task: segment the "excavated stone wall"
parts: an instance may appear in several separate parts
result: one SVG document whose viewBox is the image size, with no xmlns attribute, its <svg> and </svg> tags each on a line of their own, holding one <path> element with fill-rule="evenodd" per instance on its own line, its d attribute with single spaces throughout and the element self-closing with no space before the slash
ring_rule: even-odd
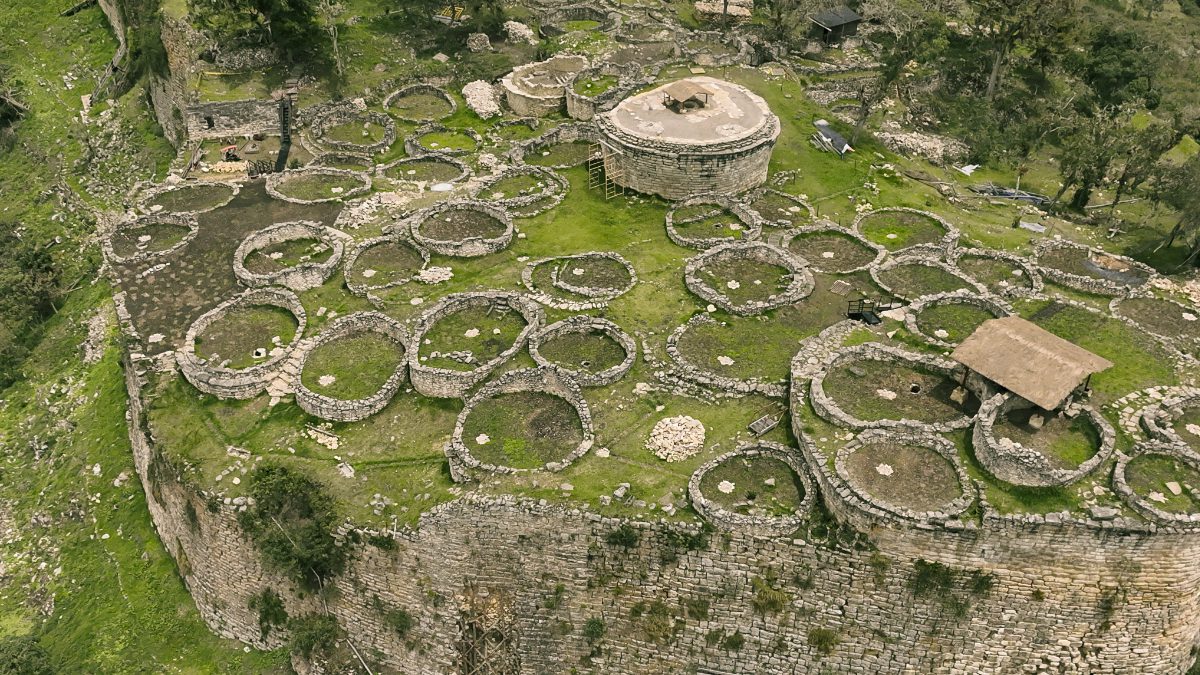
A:
<svg viewBox="0 0 1200 675">
<path fill-rule="evenodd" d="M 299 376 L 295 382 L 295 396 L 297 405 L 310 414 L 328 420 L 346 422 L 362 420 L 382 410 L 391 400 L 406 377 L 408 341 L 406 329 L 397 321 L 379 312 L 357 312 L 337 319 L 305 346 L 298 365 Z M 309 356 L 320 346 L 344 338 L 366 333 L 377 333 L 387 338 L 399 347 L 401 357 L 396 368 L 379 390 L 367 397 L 353 400 L 341 399 L 314 392 L 303 383 L 302 375 Z"/>
<path fill-rule="evenodd" d="M 1131 258 L 1103 251 L 1062 239 L 1043 239 L 1035 245 L 1035 258 L 1040 273 L 1046 278 L 1074 289 L 1090 293 L 1111 296 L 1128 296 L 1145 283 L 1139 284 L 1127 284 L 1103 278 L 1082 275 L 1042 264 L 1042 258 L 1046 252 L 1057 249 L 1075 249 L 1105 256 L 1120 262 L 1145 274 L 1147 282 L 1156 275 L 1155 270 Z"/>
<path fill-rule="evenodd" d="M 443 204 L 423 210 L 408 219 L 406 228 L 409 234 L 418 245 L 440 255 L 456 257 L 479 257 L 495 253 L 507 247 L 512 241 L 514 234 L 514 227 L 511 215 L 505 210 L 486 202 L 463 200 Z M 457 240 L 444 240 L 431 238 L 422 233 L 422 225 L 429 220 L 441 217 L 453 217 L 454 213 L 461 211 L 477 212 L 494 219 L 504 226 L 504 232 L 496 237 L 486 238 L 475 236 Z"/>
<path fill-rule="evenodd" d="M 276 224 L 253 233 L 246 237 L 237 248 L 234 255 L 233 271 L 240 282 L 249 287 L 282 286 L 298 293 L 320 286 L 331 277 L 342 261 L 345 243 L 349 238 L 341 232 L 312 221 L 294 221 Z M 246 259 L 256 251 L 283 242 L 308 238 L 316 239 L 333 250 L 331 255 L 323 262 L 305 262 L 270 273 L 254 273 L 245 266 Z"/>
<path fill-rule="evenodd" d="M 692 217 L 684 220 L 677 219 L 677 211 L 683 208 L 704 204 L 712 205 L 715 211 L 723 208 L 736 217 L 744 227 L 742 240 L 756 240 L 761 234 L 764 222 L 760 215 L 740 202 L 717 194 L 710 194 L 690 198 L 677 204 L 665 215 L 665 224 L 668 237 L 674 243 L 680 246 L 703 250 L 734 241 L 729 236 L 711 237 L 696 237 L 681 233 L 676 226 L 704 219 L 704 215 Z"/>
<path fill-rule="evenodd" d="M 519 66 L 500 80 L 499 85 L 508 106 L 517 116 L 528 117 L 541 117 L 563 110 L 566 90 L 574 78 L 574 74 L 586 68 L 588 64 L 586 57 L 575 55 L 557 55 L 546 61 Z M 565 73 L 572 72 L 571 77 L 560 83 L 536 80 L 537 73 L 544 70 L 559 71 Z"/>
<path fill-rule="evenodd" d="M 633 368 L 637 355 L 637 343 L 631 336 L 614 323 L 606 319 L 584 315 L 575 315 L 546 327 L 529 338 L 529 354 L 540 367 L 555 367 L 566 370 L 580 386 L 591 387 L 608 386 L 618 381 Z M 567 334 L 598 332 L 612 339 L 624 350 L 625 356 L 620 363 L 597 373 L 579 370 L 569 370 L 552 363 L 540 353 L 539 348 L 543 343 Z"/>
<path fill-rule="evenodd" d="M 808 472 L 790 448 L 770 441 L 760 441 L 753 444 L 745 445 L 707 462 L 694 472 L 688 482 L 688 492 L 691 505 L 705 520 L 722 530 L 736 532 L 751 532 L 767 537 L 786 537 L 803 526 L 817 498 Z M 707 473 L 725 462 L 766 456 L 781 461 L 794 471 L 802 486 L 803 492 L 800 503 L 790 516 L 771 516 L 751 515 L 736 513 L 705 497 L 701 489 L 701 482 Z"/>
<path fill-rule="evenodd" d="M 815 280 L 805 261 L 787 251 L 761 242 L 750 241 L 727 243 L 712 247 L 688 260 L 685 265 L 685 284 L 689 290 L 702 299 L 732 314 L 743 316 L 759 315 L 773 309 L 797 303 L 810 295 L 815 288 Z M 733 302 L 724 291 L 709 284 L 702 274 L 707 265 L 739 259 L 782 267 L 788 271 L 788 285 L 765 300 L 751 300 L 743 302 Z"/>
<path fill-rule="evenodd" d="M 582 121 L 590 121 L 599 113 L 612 109 L 615 105 L 642 86 L 648 84 L 654 80 L 644 77 L 642 65 L 633 63 L 627 64 L 603 63 L 580 72 L 576 77 L 575 83 L 584 78 L 609 76 L 618 78 L 618 82 L 607 90 L 594 96 L 583 94 L 576 91 L 573 84 L 566 89 L 566 110 L 569 117 Z"/>
</svg>

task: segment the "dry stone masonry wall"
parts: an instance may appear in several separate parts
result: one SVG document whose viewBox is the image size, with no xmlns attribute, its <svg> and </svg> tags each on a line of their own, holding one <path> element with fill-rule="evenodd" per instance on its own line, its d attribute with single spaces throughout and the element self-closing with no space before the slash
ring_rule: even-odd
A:
<svg viewBox="0 0 1200 675">
<path fill-rule="evenodd" d="M 816 501 L 816 494 L 807 468 L 803 466 L 792 449 L 780 444 L 768 441 L 760 441 L 753 444 L 742 446 L 705 463 L 693 473 L 688 483 L 688 492 L 691 505 L 703 518 L 716 527 L 728 531 L 742 531 L 765 537 L 786 537 L 801 528 L 805 523 Z M 784 516 L 770 516 L 741 514 L 727 509 L 719 503 L 709 499 L 702 493 L 701 484 L 706 474 L 726 462 L 754 459 L 761 457 L 780 460 L 794 472 L 802 486 L 803 495 L 793 514 Z"/>
<path fill-rule="evenodd" d="M 398 99 L 411 95 L 422 95 L 433 96 L 441 99 L 447 103 L 450 111 L 441 117 L 450 117 L 457 111 L 458 105 L 454 97 L 443 89 L 430 84 L 420 83 L 410 85 L 389 94 L 383 101 L 383 108 L 392 110 L 391 114 L 397 119 L 412 123 L 422 123 L 429 120 L 424 118 L 410 118 L 397 111 L 392 109 L 392 104 Z"/>
<path fill-rule="evenodd" d="M 511 215 L 504 209 L 482 201 L 463 200 L 442 204 L 419 212 L 407 220 L 407 229 L 413 240 L 420 246 L 440 255 L 456 257 L 480 257 L 501 251 L 511 244 L 514 234 L 514 227 Z M 464 213 L 493 219 L 503 227 L 503 232 L 494 237 L 469 236 L 459 240 L 446 240 L 433 238 L 424 234 L 422 228 L 431 221 L 437 219 L 450 221 Z"/>
<path fill-rule="evenodd" d="M 387 316 L 377 312 L 359 312 L 338 318 L 304 347 L 298 366 L 300 377 L 296 378 L 295 393 L 297 405 L 307 413 L 330 421 L 349 422 L 362 420 L 382 410 L 391 400 L 403 382 L 406 375 L 408 342 L 407 333 L 402 324 Z M 374 332 L 385 337 L 395 344 L 401 356 L 395 369 L 378 391 L 364 398 L 352 400 L 336 398 L 313 391 L 303 383 L 303 373 L 309 357 L 317 348 L 335 341 Z"/>
<path fill-rule="evenodd" d="M 745 240 L 755 240 L 760 237 L 764 221 L 758 214 L 750 209 L 744 203 L 713 194 L 694 197 L 678 203 L 666 214 L 665 221 L 666 231 L 669 239 L 678 245 L 689 248 L 705 250 L 731 241 L 731 233 L 713 237 L 704 237 L 682 234 L 677 226 L 700 221 L 711 215 L 716 215 L 723 209 L 735 216 L 742 226 L 741 230 L 732 233 Z M 684 218 L 678 216 L 678 210 L 701 205 L 712 205 L 712 211 Z"/>
<path fill-rule="evenodd" d="M 266 178 L 265 190 L 273 198 L 296 204 L 312 204 L 341 201 L 365 194 L 371 190 L 372 182 L 368 173 L 330 167 L 310 167 L 268 174 Z M 359 181 L 359 185 L 330 196 L 321 198 L 306 199 L 289 196 L 280 192 L 279 188 L 287 181 L 295 178 L 307 176 L 351 177 Z"/>
<path fill-rule="evenodd" d="M 102 248 L 107 258 L 114 263 L 129 264 L 171 255 L 187 246 L 198 234 L 198 224 L 194 215 L 187 213 L 161 213 L 141 217 L 119 224 L 114 232 L 102 239 Z M 138 246 L 146 246 L 146 248 L 127 255 L 118 254 L 113 247 L 112 238 L 119 233 L 125 235 L 150 228 L 156 225 L 171 225 L 187 228 L 187 232 L 175 243 L 166 249 L 155 250 L 140 242 Z"/>
<path fill-rule="evenodd" d="M 637 274 L 631 263 L 621 255 L 611 252 L 589 252 L 574 255 L 540 259 L 528 262 L 522 270 L 522 282 L 536 301 L 547 306 L 568 311 L 584 311 L 606 308 L 610 301 L 625 294 L 635 286 L 638 280 Z M 563 278 L 562 270 L 570 266 L 572 261 L 593 259 L 603 258 L 615 261 L 624 267 L 628 275 L 626 283 L 619 287 L 603 288 L 574 284 Z M 534 279 L 535 271 L 543 265 L 551 265 L 551 283 L 553 287 L 584 297 L 585 301 L 559 296 L 538 288 Z"/>
<path fill-rule="evenodd" d="M 576 315 L 550 325 L 529 337 L 529 351 L 531 356 L 540 367 L 558 367 L 566 371 L 580 386 L 587 387 L 608 386 L 618 381 L 633 368 L 637 355 L 637 343 L 631 336 L 614 323 L 606 319 L 584 315 Z M 577 333 L 595 333 L 604 335 L 616 342 L 622 349 L 625 355 L 621 362 L 602 371 L 594 373 L 583 370 L 572 370 L 553 364 L 538 351 L 542 344 L 564 336 Z"/>
<path fill-rule="evenodd" d="M 344 106 L 327 110 L 312 121 L 309 130 L 310 135 L 325 147 L 343 151 L 358 152 L 370 155 L 386 151 L 397 140 L 397 131 L 395 121 L 391 116 L 383 113 Z M 383 127 L 383 136 L 380 140 L 372 142 L 361 142 L 332 139 L 328 136 L 330 129 L 345 124 L 358 124 L 364 127 L 373 124 Z"/>
<path fill-rule="evenodd" d="M 1155 270 L 1131 258 L 1109 253 L 1059 238 L 1040 240 L 1035 246 L 1035 259 L 1043 276 L 1055 282 L 1077 290 L 1100 295 L 1119 296 L 1126 296 L 1151 279 L 1156 274 Z M 1096 276 L 1085 275 L 1051 266 L 1044 259 L 1049 252 L 1061 250 L 1074 251 L 1081 255 L 1087 256 L 1088 260 L 1103 259 L 1143 277 L 1139 282 L 1129 278 L 1122 278 L 1122 272 L 1118 269 L 1109 269 L 1091 263 Z"/>
<path fill-rule="evenodd" d="M 975 294 L 966 289 L 959 289 L 955 291 L 924 296 L 911 303 L 905 312 L 904 318 L 905 328 L 911 333 L 920 337 L 932 345 L 952 350 L 958 344 L 933 334 L 926 333 L 921 327 L 919 321 L 922 312 L 928 309 L 944 305 L 968 305 L 978 307 L 988 312 L 995 318 L 1001 318 L 1011 314 L 1013 309 L 997 298 Z"/>
<path fill-rule="evenodd" d="M 715 246 L 688 260 L 685 266 L 685 285 L 697 296 L 727 312 L 742 316 L 760 315 L 770 310 L 797 303 L 810 295 L 815 287 L 815 281 L 811 272 L 806 269 L 807 263 L 788 252 L 761 242 L 749 241 L 728 243 Z M 725 291 L 713 287 L 705 277 L 705 268 L 711 265 L 739 260 L 750 261 L 780 267 L 787 270 L 788 286 L 764 300 L 733 301 Z M 734 279 L 729 283 L 739 283 Z"/>
<path fill-rule="evenodd" d="M 237 248 L 234 255 L 233 270 L 240 283 L 253 288 L 271 286 L 281 286 L 298 293 L 320 286 L 330 278 L 341 262 L 347 235 L 313 221 L 295 221 L 276 224 L 253 233 L 246 237 Z M 258 273 L 250 271 L 246 266 L 247 258 L 265 248 L 286 242 L 314 238 L 333 252 L 322 262 L 305 261 L 270 273 Z"/>
</svg>

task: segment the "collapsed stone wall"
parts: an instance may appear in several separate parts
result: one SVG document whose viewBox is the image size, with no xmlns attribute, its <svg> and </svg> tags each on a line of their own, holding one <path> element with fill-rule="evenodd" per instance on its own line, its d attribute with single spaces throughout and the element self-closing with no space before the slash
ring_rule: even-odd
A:
<svg viewBox="0 0 1200 675">
<path fill-rule="evenodd" d="M 1118 453 L 1117 465 L 1114 470 L 1112 483 L 1115 492 L 1136 511 L 1152 521 L 1165 526 L 1195 531 L 1200 529 L 1200 513 L 1192 513 L 1174 512 L 1161 508 L 1133 490 L 1127 480 L 1127 469 L 1129 462 L 1142 455 L 1160 455 L 1182 463 L 1195 471 L 1200 471 L 1200 461 L 1194 453 L 1184 451 L 1183 447 L 1168 443 L 1144 442 L 1137 445 L 1129 455 Z M 1198 490 L 1200 486 L 1184 485 L 1183 489 L 1191 491 Z"/>
<path fill-rule="evenodd" d="M 292 203 L 305 205 L 345 200 L 365 194 L 371 190 L 372 182 L 369 174 L 364 172 L 328 167 L 316 166 L 267 174 L 264 190 L 273 198 Z M 289 196 L 279 191 L 280 186 L 293 176 L 322 175 L 340 177 L 352 177 L 359 181 L 360 185 L 330 197 L 310 199 L 305 199 Z"/>
<path fill-rule="evenodd" d="M 297 405 L 307 413 L 323 419 L 341 422 L 350 422 L 364 419 L 382 410 L 391 400 L 406 377 L 408 343 L 407 332 L 399 322 L 379 312 L 357 312 L 337 319 L 305 346 L 298 365 L 299 376 L 295 383 L 295 396 Z M 395 369 L 378 391 L 364 398 L 351 400 L 336 398 L 313 391 L 303 383 L 303 372 L 310 355 L 321 346 L 340 339 L 366 334 L 375 333 L 385 337 L 397 345 L 401 353 L 401 357 Z"/>
<path fill-rule="evenodd" d="M 611 252 L 593 252 L 583 253 L 529 261 L 522 270 L 522 283 L 535 301 L 550 307 L 572 311 L 584 311 L 606 308 L 610 301 L 625 294 L 638 283 L 636 271 L 630 262 L 619 254 Z M 625 285 L 619 288 L 603 288 L 587 287 L 573 284 L 563 279 L 560 273 L 561 264 L 574 260 L 594 258 L 600 257 L 610 259 L 622 265 L 628 273 L 628 280 Z M 560 267 L 551 268 L 551 283 L 553 287 L 586 298 L 584 301 L 554 295 L 537 287 L 533 278 L 536 269 L 544 264 L 560 263 Z"/>
<path fill-rule="evenodd" d="M 590 121 L 599 113 L 612 109 L 622 100 L 639 88 L 654 81 L 643 75 L 643 67 L 638 63 L 618 64 L 605 62 L 580 72 L 576 76 L 571 86 L 566 89 L 566 109 L 569 117 L 582 121 Z M 576 91 L 574 84 L 586 78 L 617 77 L 617 83 L 605 91 L 593 96 Z"/>
<path fill-rule="evenodd" d="M 976 458 L 988 473 L 1003 481 L 1016 485 L 1035 487 L 1053 487 L 1071 484 L 1090 474 L 1110 458 L 1115 448 L 1116 431 L 1099 412 L 1090 406 L 1070 406 L 1061 413 L 1069 416 L 1086 415 L 1100 440 L 1096 453 L 1073 470 L 1054 467 L 1042 453 L 1007 439 L 1002 440 L 996 436 L 994 428 L 997 421 L 1013 411 L 1031 408 L 1035 405 L 1013 394 L 998 394 L 983 402 L 977 414 L 977 421 L 972 434 L 972 445 Z"/>
<path fill-rule="evenodd" d="M 294 221 L 276 224 L 249 234 L 239 245 L 234 254 L 233 272 L 239 281 L 249 287 L 281 286 L 296 292 L 302 292 L 322 285 L 331 277 L 341 262 L 345 244 L 349 237 L 343 233 L 313 221 Z M 248 257 L 259 250 L 281 243 L 300 239 L 315 239 L 333 250 L 328 258 L 321 262 L 307 261 L 269 273 L 258 273 L 250 271 L 245 264 Z"/>
<path fill-rule="evenodd" d="M 788 230 L 785 237 L 779 244 L 780 248 L 790 250 L 790 244 L 795 238 L 810 234 L 829 233 L 847 237 L 875 252 L 874 260 L 854 268 L 833 270 L 823 267 L 819 260 L 809 260 L 810 267 L 821 272 L 832 272 L 840 274 L 849 274 L 871 269 L 878 266 L 884 259 L 888 251 L 883 247 L 868 240 L 856 231 L 843 228 L 829 221 L 823 221 L 814 224 Z"/>
<path fill-rule="evenodd" d="M 565 93 L 576 73 L 586 68 L 588 64 L 587 59 L 581 55 L 555 55 L 548 60 L 519 66 L 500 79 L 499 85 L 508 106 L 517 116 L 530 117 L 541 117 L 558 112 L 564 108 Z M 546 81 L 538 81 L 538 77 L 547 71 L 561 74 L 557 77 L 546 77 Z"/>
<path fill-rule="evenodd" d="M 216 186 L 227 188 L 230 192 L 229 197 L 223 201 L 200 209 L 191 209 L 185 213 L 195 215 L 212 211 L 228 205 L 240 193 L 242 184 L 234 181 L 214 181 L 207 180 L 176 183 L 164 183 L 160 184 L 146 183 L 146 187 L 137 193 L 138 210 L 149 213 L 156 213 L 147 206 L 148 202 L 165 193 L 198 189 L 204 189 Z"/>
<path fill-rule="evenodd" d="M 1185 448 L 1200 462 L 1200 452 L 1192 450 L 1173 428 L 1172 421 L 1182 415 L 1186 409 L 1200 407 L 1200 388 L 1184 386 L 1173 390 L 1146 409 L 1140 417 L 1142 424 L 1151 438 Z"/>
<path fill-rule="evenodd" d="M 449 117 L 457 111 L 458 105 L 456 100 L 445 90 L 431 84 L 419 83 L 410 85 L 389 94 L 383 101 L 383 108 L 390 110 L 394 101 L 405 96 L 416 94 L 423 94 L 435 96 L 447 102 L 450 108 L 449 112 L 442 117 Z M 413 123 L 425 123 L 428 119 L 418 118 L 409 118 L 393 110 L 390 114 L 397 119 Z"/>
<path fill-rule="evenodd" d="M 185 120 L 189 140 L 216 139 L 231 137 L 248 136 L 261 133 L 276 135 L 279 131 L 278 103 L 272 100 L 256 100 L 222 101 L 190 104 L 186 109 Z"/>
<path fill-rule="evenodd" d="M 520 165 L 506 169 L 483 180 L 475 187 L 473 194 L 475 199 L 485 200 L 489 198 L 488 190 L 507 178 L 523 175 L 531 175 L 538 179 L 537 190 L 513 197 L 506 197 L 488 200 L 493 204 L 515 211 L 519 211 L 520 216 L 528 218 L 539 215 L 555 207 L 564 200 L 569 190 L 569 183 L 562 175 L 548 168 L 529 165 Z"/>
<path fill-rule="evenodd" d="M 425 268 L 430 262 L 430 252 L 402 234 L 390 234 L 365 240 L 358 243 L 347 253 L 343 270 L 343 274 L 346 287 L 353 294 L 368 298 L 372 297 L 372 292 L 408 283 L 412 277 L 375 285 L 360 283 L 354 275 L 355 267 L 360 256 L 368 250 L 377 246 L 389 244 L 395 244 L 405 246 L 416 252 L 422 259 L 421 269 Z"/>
<path fill-rule="evenodd" d="M 1023 277 L 1029 281 L 1029 286 L 1009 284 L 1003 281 L 1005 287 L 999 292 L 1003 295 L 1014 297 L 1029 297 L 1041 294 L 1044 289 L 1044 281 L 1033 263 L 1026 258 L 1010 252 L 991 249 L 963 248 L 954 247 L 949 253 L 948 262 L 960 267 L 959 261 L 964 257 L 972 257 L 992 259 L 1011 265 L 1020 270 Z"/>
<path fill-rule="evenodd" d="M 102 249 L 109 260 L 115 263 L 128 264 L 159 257 L 165 257 L 183 248 L 198 235 L 198 224 L 195 216 L 189 213 L 160 213 L 141 217 L 119 224 L 115 230 L 102 238 Z M 176 243 L 164 250 L 143 250 L 124 256 L 117 253 L 113 247 L 112 238 L 121 230 L 136 230 L 148 227 L 155 224 L 168 224 L 187 228 L 188 232 Z"/>
<path fill-rule="evenodd" d="M 426 122 L 404 138 L 404 147 L 407 155 L 414 158 L 433 153 L 444 155 L 461 156 L 471 154 L 475 150 L 467 149 L 449 149 L 443 148 L 431 149 L 421 145 L 420 139 L 426 135 L 433 133 L 458 133 L 470 137 L 479 149 L 483 144 L 483 137 L 476 130 L 469 128 L 461 128 L 452 129 L 436 122 Z"/>
<path fill-rule="evenodd" d="M 967 274 L 953 265 L 940 260 L 940 253 L 936 248 L 926 249 L 918 249 L 910 246 L 903 255 L 889 258 L 881 264 L 870 266 L 869 273 L 873 281 L 884 291 L 890 295 L 908 301 L 916 300 L 918 296 L 910 296 L 902 294 L 880 278 L 881 274 L 901 266 L 918 265 L 937 269 L 947 273 L 969 285 L 977 295 L 986 295 L 990 292 L 981 284 L 975 281 Z"/>
</svg>

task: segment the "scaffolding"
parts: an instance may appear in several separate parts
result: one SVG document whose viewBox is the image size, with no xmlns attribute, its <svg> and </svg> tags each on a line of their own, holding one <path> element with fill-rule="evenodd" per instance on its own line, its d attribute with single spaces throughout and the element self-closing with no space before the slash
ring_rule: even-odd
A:
<svg viewBox="0 0 1200 675">
<path fill-rule="evenodd" d="M 588 186 L 590 190 L 603 190 L 606 200 L 625 194 L 625 188 L 619 181 L 624 177 L 620 162 L 616 158 L 620 156 L 621 152 L 601 143 L 597 142 L 592 144 L 589 150 L 588 161 Z"/>
</svg>

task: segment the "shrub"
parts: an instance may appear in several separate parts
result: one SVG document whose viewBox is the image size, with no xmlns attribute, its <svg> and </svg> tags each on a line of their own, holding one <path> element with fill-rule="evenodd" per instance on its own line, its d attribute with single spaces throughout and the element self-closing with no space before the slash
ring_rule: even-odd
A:
<svg viewBox="0 0 1200 675">
<path fill-rule="evenodd" d="M 590 642 L 594 642 L 600 640 L 606 634 L 606 624 L 600 617 L 593 617 L 588 619 L 585 623 L 582 631 L 585 638 Z"/>
<path fill-rule="evenodd" d="M 745 645 L 745 639 L 739 630 L 738 630 L 722 639 L 721 648 L 727 651 L 738 651 Z"/>
<path fill-rule="evenodd" d="M 781 611 L 790 603 L 792 598 L 789 593 L 771 587 L 767 581 L 760 577 L 753 577 L 752 582 L 754 596 L 752 603 L 755 611 L 760 614 L 777 613 Z"/>
<path fill-rule="evenodd" d="M 708 617 L 710 604 L 708 600 L 703 598 L 693 598 L 684 602 L 688 617 L 699 619 L 707 619 Z"/>
<path fill-rule="evenodd" d="M 288 621 L 288 616 L 281 597 L 272 588 L 265 588 L 260 593 L 250 597 L 248 606 L 251 611 L 257 611 L 261 636 L 264 640 L 274 627 L 286 625 Z"/>
<path fill-rule="evenodd" d="M 395 539 L 389 536 L 381 534 L 375 534 L 367 536 L 367 543 L 381 550 L 388 551 L 393 551 L 397 549 L 398 545 Z"/>
<path fill-rule="evenodd" d="M 972 594 L 977 597 L 987 597 L 994 588 L 997 580 L 996 575 L 976 570 L 970 573 L 969 583 L 969 587 Z"/>
<path fill-rule="evenodd" d="M 50 664 L 48 656 L 36 636 L 13 636 L 0 638 L 0 675 L 53 675 L 54 671 Z"/>
<path fill-rule="evenodd" d="M 384 612 L 384 621 L 396 634 L 399 638 L 404 639 L 416 625 L 416 620 L 410 613 L 403 609 L 393 609 Z"/>
<path fill-rule="evenodd" d="M 618 546 L 628 549 L 636 547 L 640 540 L 640 533 L 637 529 L 626 523 L 611 531 L 606 536 L 606 542 L 611 545 Z"/>
<path fill-rule="evenodd" d="M 807 635 L 808 644 L 820 653 L 826 655 L 830 655 L 840 641 L 838 634 L 833 630 L 825 628 L 812 628 Z"/>
<path fill-rule="evenodd" d="M 546 609 L 558 609 L 562 604 L 565 593 L 565 585 L 560 583 L 555 586 L 552 594 L 543 601 L 543 607 Z"/>
<path fill-rule="evenodd" d="M 314 653 L 327 653 L 331 651 L 339 634 L 339 628 L 336 618 L 330 615 L 312 614 L 292 619 L 288 623 L 288 628 L 291 634 L 290 648 L 294 653 L 298 653 L 305 658 L 311 658 Z"/>
<path fill-rule="evenodd" d="M 937 562 L 930 562 L 918 559 L 915 563 L 915 572 L 909 583 L 910 590 L 917 596 L 948 592 L 953 588 L 954 572 L 947 566 Z"/>
</svg>

